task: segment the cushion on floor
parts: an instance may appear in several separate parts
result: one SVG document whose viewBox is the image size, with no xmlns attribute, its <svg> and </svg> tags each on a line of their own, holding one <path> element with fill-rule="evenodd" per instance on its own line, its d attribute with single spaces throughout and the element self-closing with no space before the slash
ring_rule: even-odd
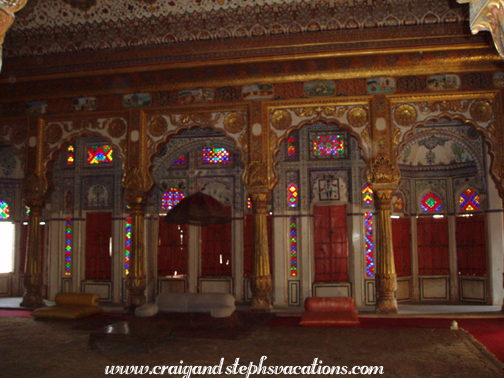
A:
<svg viewBox="0 0 504 378">
<path fill-rule="evenodd" d="M 140 317 L 149 317 L 153 316 L 157 314 L 159 310 L 158 306 L 154 303 L 147 303 L 135 309 L 135 316 Z"/>
</svg>

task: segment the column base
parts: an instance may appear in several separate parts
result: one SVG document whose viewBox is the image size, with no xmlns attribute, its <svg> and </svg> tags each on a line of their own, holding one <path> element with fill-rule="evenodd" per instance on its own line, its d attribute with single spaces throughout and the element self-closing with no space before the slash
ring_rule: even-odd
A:
<svg viewBox="0 0 504 378">
<path fill-rule="evenodd" d="M 23 299 L 21 303 L 20 302 L 20 307 L 26 307 L 24 308 L 34 309 L 47 306 L 46 305 L 41 295 L 40 291 L 28 291 L 23 295 Z"/>
<path fill-rule="evenodd" d="M 380 300 L 378 297 L 378 300 L 376 308 L 376 313 L 383 314 L 397 314 L 398 312 L 398 308 L 396 299 L 384 299 Z"/>
<path fill-rule="evenodd" d="M 141 306 L 146 303 L 146 297 L 145 295 L 146 283 L 144 275 L 143 277 L 128 277 L 128 298 L 126 308 L 125 308 L 129 314 L 134 314 L 135 309 Z"/>
<path fill-rule="evenodd" d="M 250 310 L 256 312 L 270 312 L 272 309 L 271 301 L 269 297 L 254 298 L 254 296 L 251 301 L 251 305 Z"/>
</svg>

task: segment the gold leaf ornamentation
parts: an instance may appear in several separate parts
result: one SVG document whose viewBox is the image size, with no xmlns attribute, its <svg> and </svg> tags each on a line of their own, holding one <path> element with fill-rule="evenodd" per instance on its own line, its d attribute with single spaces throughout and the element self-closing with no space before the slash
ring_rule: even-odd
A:
<svg viewBox="0 0 504 378">
<path fill-rule="evenodd" d="M 108 131 L 109 135 L 113 138 L 118 138 L 125 134 L 126 129 L 126 125 L 124 121 L 123 120 L 118 118 L 114 118 L 109 122 L 108 127 Z"/>
<path fill-rule="evenodd" d="M 284 130 L 291 126 L 292 121 L 292 117 L 288 111 L 284 110 L 276 110 L 272 115 L 271 120 L 273 127 L 278 130 Z"/>
<path fill-rule="evenodd" d="M 63 130 L 59 124 L 51 124 L 46 128 L 45 135 L 45 139 L 48 143 L 52 144 L 56 143 L 61 139 Z"/>
<path fill-rule="evenodd" d="M 347 115 L 347 119 L 349 124 L 354 127 L 361 127 L 367 124 L 368 122 L 368 112 L 366 108 L 362 107 L 358 106 L 360 107 L 355 107 L 350 110 Z"/>
<path fill-rule="evenodd" d="M 491 105 L 488 101 L 482 100 L 480 100 L 473 103 L 470 108 L 470 112 L 471 116 L 475 121 L 480 122 L 487 122 L 492 118 L 493 114 L 493 109 Z"/>
<path fill-rule="evenodd" d="M 439 111 L 444 112 L 465 112 L 468 108 L 468 103 L 456 100 L 450 101 L 443 100 L 445 101 L 436 101 L 422 102 L 418 103 L 419 108 L 422 114 L 426 115 L 435 112 Z"/>
<path fill-rule="evenodd" d="M 16 144 L 20 144 L 24 142 L 26 140 L 27 136 L 27 130 L 23 125 L 19 125 L 17 126 L 13 126 L 10 133 L 10 137 L 13 143 Z"/>
<path fill-rule="evenodd" d="M 148 124 L 148 130 L 151 135 L 155 137 L 157 137 L 161 136 L 167 132 L 168 126 L 167 121 L 161 116 L 156 116 L 151 118 Z"/>
<path fill-rule="evenodd" d="M 244 117 L 241 113 L 237 112 L 232 112 L 225 117 L 224 124 L 225 129 L 229 132 L 234 134 L 238 133 L 242 131 L 245 125 L 245 121 Z"/>
<path fill-rule="evenodd" d="M 342 117 L 348 108 L 347 106 L 339 108 L 335 107 L 336 106 L 331 107 L 327 106 L 319 106 L 315 107 L 304 108 L 292 109 L 296 115 L 300 117 L 309 117 L 315 114 L 319 115 L 324 114 L 327 116 Z"/>
<path fill-rule="evenodd" d="M 382 156 L 378 159 L 373 162 L 371 166 L 371 174 L 368 178 L 369 183 L 392 183 L 397 182 L 399 178 L 396 174 L 394 167 L 388 158 Z"/>
<path fill-rule="evenodd" d="M 219 122 L 223 115 L 223 113 L 217 113 L 214 118 L 212 118 L 213 114 L 211 113 L 194 113 L 192 114 L 181 114 L 179 120 L 177 121 L 175 116 L 171 116 L 171 120 L 172 124 L 176 126 L 189 124 L 191 122 L 202 124 L 202 123 L 211 124 L 215 124 Z"/>
<path fill-rule="evenodd" d="M 144 180 L 142 174 L 138 168 L 136 167 L 132 167 L 128 172 L 124 178 L 123 181 L 123 185 L 126 190 L 134 191 L 134 192 L 138 191 L 142 191 L 144 187 Z"/>
<path fill-rule="evenodd" d="M 246 180 L 247 186 L 267 186 L 268 182 L 268 167 L 266 162 L 255 160 L 250 163 L 247 170 L 246 175 Z"/>
<path fill-rule="evenodd" d="M 30 169 L 26 174 L 21 184 L 21 188 L 23 199 L 33 199 L 42 198 L 45 193 L 46 193 L 47 185 L 43 185 L 45 184 L 34 171 Z"/>
<path fill-rule="evenodd" d="M 417 118 L 417 112 L 414 107 L 408 104 L 402 104 L 397 107 L 395 111 L 394 118 L 397 123 L 401 126 L 410 126 L 414 124 L 416 122 Z"/>
</svg>

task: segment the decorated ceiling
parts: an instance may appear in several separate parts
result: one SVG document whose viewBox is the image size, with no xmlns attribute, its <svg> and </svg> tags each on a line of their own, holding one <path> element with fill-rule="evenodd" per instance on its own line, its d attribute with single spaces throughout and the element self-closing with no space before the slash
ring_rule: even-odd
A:
<svg viewBox="0 0 504 378">
<path fill-rule="evenodd" d="M 6 57 L 41 55 L 65 52 L 86 51 L 208 40 L 269 36 L 330 31 L 457 23 L 468 19 L 468 7 L 449 0 L 320 0 L 309 1 L 287 0 L 157 0 L 30 0 L 23 9 L 16 14 L 16 20 L 7 35 L 3 51 Z"/>
</svg>

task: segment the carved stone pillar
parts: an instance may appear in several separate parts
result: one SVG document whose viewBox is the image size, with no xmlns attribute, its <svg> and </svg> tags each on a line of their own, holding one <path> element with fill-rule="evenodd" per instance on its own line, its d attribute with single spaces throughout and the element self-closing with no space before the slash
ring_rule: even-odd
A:
<svg viewBox="0 0 504 378">
<path fill-rule="evenodd" d="M 397 288 L 396 274 L 394 260 L 392 238 L 392 225 L 390 215 L 391 201 L 394 190 L 394 187 L 383 187 L 379 184 L 374 184 L 373 189 L 377 212 L 377 218 L 375 231 L 376 251 L 376 285 L 378 294 L 376 312 L 388 314 L 398 312 L 397 302 L 395 296 Z"/>
<path fill-rule="evenodd" d="M 267 215 L 267 209 L 269 202 L 270 192 L 251 192 L 250 195 L 253 207 L 254 217 L 253 259 L 252 262 L 251 287 L 252 293 L 251 310 L 264 311 L 270 311 L 272 307 L 271 304 L 270 294 L 272 287 L 271 273 L 270 268 L 268 248 Z"/>
<path fill-rule="evenodd" d="M 42 276 L 42 248 L 43 242 L 41 239 L 41 225 L 40 225 L 42 210 L 45 204 L 43 200 L 31 200 L 25 202 L 30 209 L 27 249 L 25 263 L 25 267 L 24 284 L 26 291 L 23 296 L 20 306 L 31 308 L 36 308 L 45 306 L 42 296 L 41 289 L 43 281 Z"/>
<path fill-rule="evenodd" d="M 128 203 L 130 207 L 131 227 L 131 238 L 130 263 L 127 286 L 129 296 L 127 302 L 127 308 L 129 312 L 133 312 L 135 308 L 143 305 L 146 301 L 145 291 L 146 287 L 145 250 L 144 239 L 144 225 L 146 202 L 146 197 L 139 197 L 127 196 Z"/>
</svg>

